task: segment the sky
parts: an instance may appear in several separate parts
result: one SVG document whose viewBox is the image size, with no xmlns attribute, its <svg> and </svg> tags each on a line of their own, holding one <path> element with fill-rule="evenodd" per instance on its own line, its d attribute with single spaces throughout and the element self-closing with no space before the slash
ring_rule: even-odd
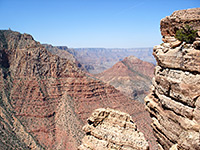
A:
<svg viewBox="0 0 200 150">
<path fill-rule="evenodd" d="M 36 40 L 42 43 L 52 44 L 54 46 L 67 46 L 71 48 L 94 48 L 98 47 L 111 48 L 127 48 L 148 47 L 152 47 L 161 43 L 160 24 L 160 20 L 166 16 L 171 15 L 174 11 L 184 9 L 200 7 L 200 0 L 0 0 L 0 30 L 4 30 L 10 28 L 14 31 L 31 34 L 34 38 Z"/>
</svg>

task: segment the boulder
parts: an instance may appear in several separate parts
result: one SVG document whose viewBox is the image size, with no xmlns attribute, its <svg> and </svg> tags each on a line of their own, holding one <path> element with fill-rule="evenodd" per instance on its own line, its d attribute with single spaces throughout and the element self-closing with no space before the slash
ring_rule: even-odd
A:
<svg viewBox="0 0 200 150">
<path fill-rule="evenodd" d="M 89 149 L 100 150 L 108 150 L 112 149 L 121 150 L 148 150 L 149 148 L 148 142 L 145 139 L 143 133 L 139 132 L 136 125 L 133 121 L 130 115 L 119 111 L 107 108 L 108 109 L 100 108 L 100 109 L 96 109 L 92 114 L 92 116 L 88 119 L 87 123 L 83 128 L 85 135 L 83 139 L 82 138 L 82 143 L 79 147 L 79 150 L 85 150 Z"/>
</svg>

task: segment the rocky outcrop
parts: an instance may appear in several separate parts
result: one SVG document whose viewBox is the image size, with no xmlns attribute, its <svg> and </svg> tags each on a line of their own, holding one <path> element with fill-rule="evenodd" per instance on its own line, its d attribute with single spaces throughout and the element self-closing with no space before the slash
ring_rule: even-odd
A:
<svg viewBox="0 0 200 150">
<path fill-rule="evenodd" d="M 152 126 L 156 137 L 161 149 L 168 150 L 168 149 L 175 150 L 195 150 L 200 149 L 200 91 L 199 92 L 200 84 L 200 51 L 192 44 L 187 44 L 184 42 L 174 47 L 170 47 L 170 43 L 164 43 L 158 46 L 155 46 L 153 54 L 157 61 L 157 65 L 155 69 L 155 76 L 153 79 L 153 84 L 151 93 L 145 98 L 147 109 L 150 113 L 153 120 Z M 194 28 L 199 29 L 199 24 L 200 20 L 199 15 L 200 10 L 198 7 L 197 9 L 179 10 L 181 11 L 174 12 L 171 16 L 161 20 L 161 31 L 163 35 L 168 34 L 173 37 L 174 28 L 178 26 L 183 26 L 183 23 L 193 23 Z M 168 28 L 162 24 L 168 20 Z M 186 22 L 180 21 L 181 18 L 185 18 Z M 173 19 L 174 15 L 176 17 Z"/>
<path fill-rule="evenodd" d="M 128 56 L 130 57 L 127 57 L 123 60 L 117 63 L 111 68 L 101 73 L 96 75 L 99 79 L 112 85 L 117 89 L 124 93 L 126 95 L 130 97 L 135 100 L 137 100 L 143 103 L 144 103 L 144 97 L 149 93 L 151 82 L 152 76 L 153 78 L 154 69 L 154 65 L 148 62 L 143 61 L 133 56 Z"/>
<path fill-rule="evenodd" d="M 40 43 L 35 41 L 31 35 L 5 30 L 1 30 L 0 33 L 0 114 L 0 131 L 2 136 L 0 136 L 0 146 L 13 148 L 15 147 L 27 149 L 61 149 L 74 150 L 81 144 L 81 140 L 84 135 L 82 131 L 82 127 L 93 110 L 104 107 L 114 108 L 129 113 L 132 117 L 134 122 L 137 122 L 139 130 L 145 133 L 145 137 L 148 141 L 151 148 L 154 149 L 155 141 L 153 136 L 151 127 L 149 125 L 151 121 L 143 105 L 138 102 L 129 99 L 113 87 L 98 80 L 90 77 L 79 69 L 76 64 L 68 59 L 59 57 L 50 53 Z"/>
<path fill-rule="evenodd" d="M 173 42 L 177 40 L 174 37 L 176 33 L 176 32 L 179 28 L 183 27 L 187 24 L 193 27 L 194 30 L 198 30 L 198 34 L 200 37 L 200 8 L 194 8 L 192 9 L 180 10 L 176 11 L 170 16 L 168 16 L 162 19 L 160 25 L 160 27 L 161 33 L 163 37 L 163 41 L 166 42 Z"/>
<path fill-rule="evenodd" d="M 108 150 L 113 149 L 128 150 L 126 149 L 133 150 L 148 150 L 149 148 L 148 143 L 145 139 L 143 133 L 139 132 L 137 128 L 130 115 L 127 114 L 122 112 L 107 108 L 108 109 L 104 109 L 100 108 L 102 109 L 97 109 L 93 112 L 91 117 L 86 121 L 88 122 L 83 128 L 85 134 L 84 138 L 82 140 L 82 144 L 83 145 L 79 146 L 79 150 Z"/>
</svg>

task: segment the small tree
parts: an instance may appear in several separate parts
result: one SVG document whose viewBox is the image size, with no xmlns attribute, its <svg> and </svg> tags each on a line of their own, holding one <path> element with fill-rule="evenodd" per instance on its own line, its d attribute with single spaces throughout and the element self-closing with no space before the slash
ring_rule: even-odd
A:
<svg viewBox="0 0 200 150">
<path fill-rule="evenodd" d="M 195 39 L 197 36 L 197 30 L 193 30 L 192 27 L 188 26 L 190 25 L 185 25 L 185 27 L 183 27 L 180 29 L 176 31 L 176 33 L 175 38 L 178 39 L 178 40 L 183 42 L 184 41 L 189 44 L 192 44 L 195 40 Z"/>
</svg>

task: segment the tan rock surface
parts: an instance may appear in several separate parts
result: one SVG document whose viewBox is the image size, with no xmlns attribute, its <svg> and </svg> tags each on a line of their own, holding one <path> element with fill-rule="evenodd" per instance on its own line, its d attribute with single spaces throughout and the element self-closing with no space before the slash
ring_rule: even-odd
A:
<svg viewBox="0 0 200 150">
<path fill-rule="evenodd" d="M 162 19 L 160 23 L 160 28 L 162 36 L 174 36 L 176 32 L 176 30 L 185 25 L 186 24 L 188 24 L 192 26 L 196 30 L 200 31 L 200 8 L 191 8 L 193 9 L 180 10 L 173 12 L 171 16 L 168 16 Z"/>
<path fill-rule="evenodd" d="M 168 150 L 196 150 L 200 149 L 200 118 L 199 114 L 200 112 L 199 103 L 200 91 L 199 93 L 200 85 L 200 51 L 196 48 L 194 44 L 185 44 L 184 41 L 181 45 L 177 45 L 171 48 L 170 42 L 154 47 L 154 51 L 153 53 L 157 61 L 157 65 L 155 71 L 155 76 L 152 82 L 153 84 L 151 92 L 145 99 L 146 103 L 146 108 L 150 113 L 153 120 L 152 126 L 154 129 L 154 133 L 157 139 L 157 141 L 161 149 Z M 183 26 L 184 23 L 191 23 L 194 27 L 196 29 L 200 30 L 199 18 L 200 8 L 195 8 L 197 9 L 192 9 L 176 11 L 172 15 L 161 20 L 161 32 L 163 36 L 174 36 L 175 31 L 177 27 Z"/>
<path fill-rule="evenodd" d="M 107 108 L 108 109 L 104 109 L 102 108 L 100 109 L 96 109 L 88 120 L 88 124 L 86 124 L 83 128 L 84 131 L 86 135 L 85 136 L 82 141 L 82 145 L 80 147 L 79 145 L 79 150 L 85 150 L 89 149 L 98 150 L 108 150 L 112 149 L 127 150 L 127 149 L 132 150 L 146 150 L 149 148 L 148 143 L 145 139 L 143 133 L 139 132 L 137 128 L 130 115 L 127 114 L 122 112 Z"/>
<path fill-rule="evenodd" d="M 172 48 L 165 46 L 165 44 L 162 45 L 164 46 L 155 46 L 154 49 L 153 55 L 154 55 L 157 61 L 158 65 L 163 66 L 161 67 L 169 68 L 180 69 L 185 71 L 200 72 L 200 51 L 196 49 L 191 45 L 193 44 L 186 44 L 184 43 L 179 46 L 175 48 L 172 49 Z"/>
</svg>

